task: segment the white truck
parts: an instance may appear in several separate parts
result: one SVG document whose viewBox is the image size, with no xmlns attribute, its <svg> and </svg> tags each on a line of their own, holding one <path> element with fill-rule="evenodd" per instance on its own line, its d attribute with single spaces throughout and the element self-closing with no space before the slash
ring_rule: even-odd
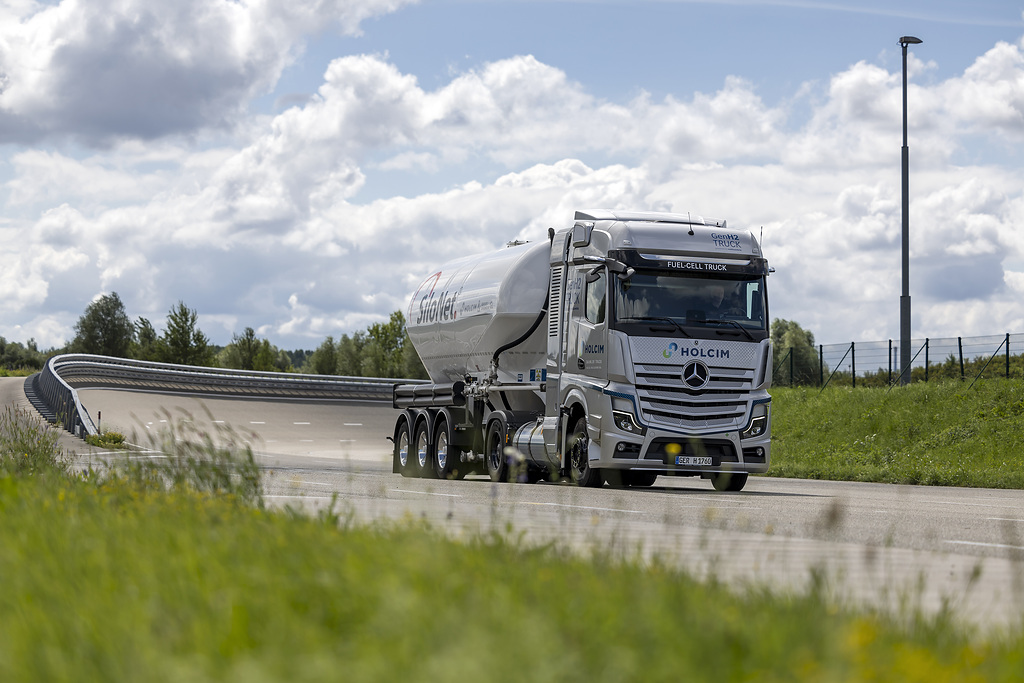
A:
<svg viewBox="0 0 1024 683">
<path fill-rule="evenodd" d="M 392 404 L 399 412 L 393 434 L 393 470 L 406 476 L 460 478 L 472 473 L 489 474 L 494 481 L 536 481 L 566 477 L 580 486 L 651 486 L 659 475 L 704 477 L 718 490 L 741 491 L 749 474 L 767 471 L 770 457 L 772 350 L 769 332 L 766 281 L 770 269 L 753 234 L 729 229 L 726 223 L 676 214 L 598 210 L 576 212 L 573 227 L 549 234 L 546 242 L 511 243 L 501 250 L 451 261 L 425 279 L 411 298 L 406 321 L 409 336 L 430 377 L 430 383 L 395 385 Z"/>
</svg>

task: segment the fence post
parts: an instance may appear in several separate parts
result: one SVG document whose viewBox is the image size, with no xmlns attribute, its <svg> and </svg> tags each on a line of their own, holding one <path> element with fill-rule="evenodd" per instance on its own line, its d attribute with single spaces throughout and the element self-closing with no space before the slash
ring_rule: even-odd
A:
<svg viewBox="0 0 1024 683">
<path fill-rule="evenodd" d="M 790 385 L 791 387 L 795 386 L 794 369 L 794 358 L 793 349 L 792 346 L 789 350 L 789 357 Z"/>
<path fill-rule="evenodd" d="M 959 359 L 961 375 L 961 380 L 965 381 L 964 364 L 962 345 L 962 337 L 958 337 L 958 345 Z"/>
<path fill-rule="evenodd" d="M 823 387 L 824 383 L 824 377 L 823 372 L 824 368 L 823 357 L 823 345 L 819 343 L 819 387 Z"/>
<path fill-rule="evenodd" d="M 927 384 L 929 377 L 929 340 L 927 337 L 925 340 L 925 381 Z"/>
<path fill-rule="evenodd" d="M 1010 374 L 1010 334 L 1006 332 L 1005 341 L 1006 348 L 1005 351 L 1005 378 L 1009 380 Z"/>
<path fill-rule="evenodd" d="M 856 377 L 855 354 L 855 343 L 851 341 L 851 364 L 852 386 L 854 389 L 856 386 Z"/>
<path fill-rule="evenodd" d="M 888 382 L 887 382 L 890 386 L 892 383 L 893 356 L 892 342 L 891 338 L 888 342 Z"/>
</svg>

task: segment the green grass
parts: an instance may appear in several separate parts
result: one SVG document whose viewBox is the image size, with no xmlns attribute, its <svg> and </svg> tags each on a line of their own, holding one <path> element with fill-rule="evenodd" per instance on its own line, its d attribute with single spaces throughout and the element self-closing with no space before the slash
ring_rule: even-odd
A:
<svg viewBox="0 0 1024 683">
<path fill-rule="evenodd" d="M 960 623 L 949 610 L 928 616 L 910 606 L 892 616 L 836 604 L 824 577 L 800 594 L 777 594 L 756 586 L 730 587 L 697 578 L 666 564 L 599 552 L 583 557 L 555 546 L 531 547 L 509 533 L 473 536 L 457 541 L 415 519 L 384 525 L 361 525 L 331 511 L 316 517 L 264 509 L 254 483 L 249 450 L 216 445 L 223 440 L 179 424 L 159 443 L 168 457 L 78 475 L 54 446 L 53 430 L 17 411 L 0 434 L 5 461 L 35 458 L 34 468 L 0 467 L 0 681 L 396 681 L 927 681 L 1016 681 L 1024 667 L 1024 622 L 1007 631 L 980 631 Z M 897 432 L 925 406 L 927 413 L 961 400 L 961 414 L 984 413 L 986 423 L 1012 426 L 1019 417 L 1016 388 L 1006 384 L 1007 394 L 957 396 L 958 386 L 937 398 L 906 392 L 916 399 L 902 406 L 881 394 L 776 392 L 776 424 L 788 424 L 781 437 L 806 432 L 837 449 L 844 438 L 892 421 Z M 925 438 L 953 427 L 935 416 L 923 426 Z M 821 418 L 829 405 L 837 412 L 846 401 L 833 427 Z"/>
<path fill-rule="evenodd" d="M 734 591 L 656 563 L 573 556 L 552 548 L 528 548 L 500 534 L 456 542 L 414 521 L 374 528 L 257 509 L 235 497 L 137 487 L 128 480 L 68 480 L 0 477 L 0 680 L 201 681 L 205 680 L 498 681 L 864 681 L 1015 680 L 1024 665 L 1024 640 L 1019 636 L 979 636 L 944 617 L 909 617 L 902 621 L 836 608 L 821 591 L 782 597 L 757 589 Z"/>
<path fill-rule="evenodd" d="M 957 381 L 919 383 L 891 390 L 876 388 L 827 388 L 823 393 L 815 388 L 773 388 L 772 463 L 769 474 L 775 476 L 896 483 L 1005 488 L 1024 488 L 1024 381 L 993 379 L 979 382 L 973 386 Z"/>
</svg>

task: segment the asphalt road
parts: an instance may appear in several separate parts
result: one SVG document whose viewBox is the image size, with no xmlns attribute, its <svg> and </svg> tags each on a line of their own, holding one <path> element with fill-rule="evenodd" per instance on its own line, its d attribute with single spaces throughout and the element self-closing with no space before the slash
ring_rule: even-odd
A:
<svg viewBox="0 0 1024 683">
<path fill-rule="evenodd" d="M 174 422 L 191 419 L 199 429 L 231 429 L 252 445 L 266 471 L 266 502 L 318 511 L 334 503 L 336 510 L 360 520 L 423 518 L 457 536 L 513 529 L 528 543 L 560 542 L 580 549 L 659 558 L 731 582 L 767 583 L 781 589 L 802 589 L 815 577 L 824 577 L 836 600 L 851 599 L 886 608 L 904 604 L 932 611 L 948 606 L 982 625 L 1020 624 L 1024 606 L 1024 491 L 903 486 L 752 477 L 742 493 L 719 493 L 700 479 L 660 477 L 651 489 L 581 489 L 563 484 L 493 484 L 483 476 L 455 482 L 404 478 L 391 472 L 390 435 L 395 415 L 389 404 L 338 404 L 219 399 L 87 389 L 79 393 L 94 419 L 101 414 L 103 426 L 126 432 L 134 442 L 145 447 L 150 436 Z M 0 383 L 0 401 L 9 400 L 5 383 Z"/>
</svg>

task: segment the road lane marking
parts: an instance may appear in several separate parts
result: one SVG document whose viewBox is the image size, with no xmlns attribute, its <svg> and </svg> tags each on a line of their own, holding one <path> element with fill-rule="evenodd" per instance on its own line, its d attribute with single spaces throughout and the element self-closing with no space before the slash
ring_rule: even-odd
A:
<svg viewBox="0 0 1024 683">
<path fill-rule="evenodd" d="M 293 425 L 309 425 L 312 423 L 308 422 L 293 422 Z"/>
<path fill-rule="evenodd" d="M 333 497 L 319 496 L 291 495 L 264 495 L 264 499 L 289 499 L 312 500 L 333 500 Z"/>
<path fill-rule="evenodd" d="M 525 501 L 518 504 L 521 504 L 543 506 L 555 506 L 559 507 L 579 509 L 601 511 L 608 511 L 644 514 L 643 511 L 610 508 L 589 506 L 574 505 L 549 502 L 533 502 Z"/>
<path fill-rule="evenodd" d="M 461 495 L 455 494 L 449 494 L 430 492 L 425 492 L 412 490 L 396 489 L 392 491 L 409 493 L 423 495 L 427 495 L 447 497 L 462 497 Z"/>
<path fill-rule="evenodd" d="M 1008 518 L 990 517 L 986 520 L 993 521 L 1006 521 L 1015 522 L 1019 523 L 1024 522 L 1024 520 L 1017 518 Z"/>
<path fill-rule="evenodd" d="M 249 424 L 258 425 L 264 425 L 267 423 L 264 421 L 250 421 Z"/>
<path fill-rule="evenodd" d="M 944 543 L 950 544 L 983 547 L 1005 549 L 1024 550 L 1024 546 L 1020 546 L 1007 544 L 978 542 L 954 540 L 948 540 Z"/>
<path fill-rule="evenodd" d="M 343 426 L 363 426 L 363 423 L 343 423 Z"/>
</svg>

